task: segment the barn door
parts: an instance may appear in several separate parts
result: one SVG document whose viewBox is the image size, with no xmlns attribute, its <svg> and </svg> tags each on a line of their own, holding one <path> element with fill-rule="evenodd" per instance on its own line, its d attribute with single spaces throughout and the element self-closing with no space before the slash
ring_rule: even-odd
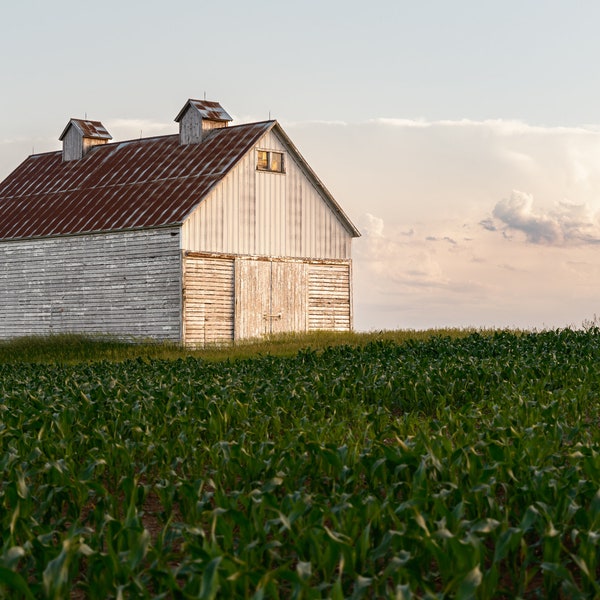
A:
<svg viewBox="0 0 600 600">
<path fill-rule="evenodd" d="M 306 264 L 297 262 L 271 262 L 271 291 L 269 321 L 270 329 L 269 333 L 279 333 L 295 331 L 306 331 L 307 325 L 307 299 Z"/>
<path fill-rule="evenodd" d="M 278 333 L 293 331 L 305 331 L 307 322 L 307 290 L 305 265 L 301 263 L 240 258 L 236 260 L 236 316 L 235 323 L 236 339 L 255 338 Z"/>
</svg>

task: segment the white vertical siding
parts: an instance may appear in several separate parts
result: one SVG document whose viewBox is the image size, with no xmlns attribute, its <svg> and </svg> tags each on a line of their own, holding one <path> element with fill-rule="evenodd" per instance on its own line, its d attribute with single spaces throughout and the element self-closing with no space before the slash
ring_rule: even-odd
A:
<svg viewBox="0 0 600 600">
<path fill-rule="evenodd" d="M 67 161 L 81 159 L 83 156 L 83 141 L 81 132 L 77 130 L 76 126 L 71 125 L 63 139 L 63 153 L 62 151 L 63 161 Z"/>
<path fill-rule="evenodd" d="M 111 334 L 119 337 L 148 338 L 177 341 L 181 340 L 181 254 L 178 228 L 161 229 L 4 242 L 0 245 L 0 338 L 70 332 Z"/>
<path fill-rule="evenodd" d="M 206 198 L 184 223 L 182 230 L 182 249 L 196 252 L 217 252 L 252 255 L 342 259 L 350 258 L 351 235 L 342 224 L 336 214 L 293 158 L 274 131 L 269 131 L 259 142 Z M 285 174 L 256 171 L 256 148 L 285 152 Z"/>
<path fill-rule="evenodd" d="M 307 305 L 308 299 L 307 276 L 307 264 L 303 262 L 294 262 L 272 261 L 271 278 L 270 329 L 270 333 L 297 332 L 303 332 L 307 330 Z"/>
<path fill-rule="evenodd" d="M 271 308 L 270 303 L 270 288 L 271 266 L 270 261 L 263 261 L 252 259 L 238 259 L 235 263 L 235 285 L 236 289 L 235 310 L 235 339 L 257 338 L 270 333 Z"/>
</svg>

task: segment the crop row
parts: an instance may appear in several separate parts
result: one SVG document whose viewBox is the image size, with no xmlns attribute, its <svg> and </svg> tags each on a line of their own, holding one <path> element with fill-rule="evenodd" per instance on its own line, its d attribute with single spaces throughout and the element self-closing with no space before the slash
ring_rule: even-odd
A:
<svg viewBox="0 0 600 600">
<path fill-rule="evenodd" d="M 136 360 L 63 366 L 26 364 L 0 366 L 0 597 L 281 598 L 487 598 L 542 597 L 589 598 L 600 596 L 600 422 L 600 332 L 593 329 L 516 335 L 508 332 L 402 343 L 375 342 L 363 347 L 344 346 L 318 351 L 307 349 L 290 358 L 262 356 L 247 360 L 211 363 L 192 358 L 173 361 Z"/>
</svg>

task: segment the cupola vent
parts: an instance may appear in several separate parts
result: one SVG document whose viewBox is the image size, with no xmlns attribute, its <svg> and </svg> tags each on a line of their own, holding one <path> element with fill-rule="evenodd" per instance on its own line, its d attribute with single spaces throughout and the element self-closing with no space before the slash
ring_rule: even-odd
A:
<svg viewBox="0 0 600 600">
<path fill-rule="evenodd" d="M 184 145 L 200 143 L 207 132 L 213 129 L 226 127 L 232 119 L 230 115 L 224 110 L 218 102 L 213 101 L 189 99 L 174 120 L 179 123 L 180 144 Z"/>
<path fill-rule="evenodd" d="M 101 122 L 78 119 L 71 119 L 58 139 L 63 142 L 63 149 L 62 153 L 63 161 L 68 161 L 81 159 L 93 146 L 104 144 L 113 138 L 108 132 Z"/>
</svg>

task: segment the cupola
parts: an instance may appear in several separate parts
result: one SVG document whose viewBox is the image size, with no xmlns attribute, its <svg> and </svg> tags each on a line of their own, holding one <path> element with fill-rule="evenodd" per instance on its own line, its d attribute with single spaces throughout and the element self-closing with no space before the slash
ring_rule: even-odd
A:
<svg viewBox="0 0 600 600">
<path fill-rule="evenodd" d="M 81 159 L 94 146 L 106 143 L 113 138 L 108 132 L 101 122 L 84 119 L 71 119 L 58 139 L 63 142 L 62 157 L 64 161 L 69 161 Z"/>
<path fill-rule="evenodd" d="M 203 100 L 189 99 L 174 120 L 179 123 L 179 128 L 180 144 L 185 145 L 200 143 L 207 132 L 213 129 L 226 127 L 232 119 L 230 115 L 226 112 L 218 102 Z"/>
</svg>

